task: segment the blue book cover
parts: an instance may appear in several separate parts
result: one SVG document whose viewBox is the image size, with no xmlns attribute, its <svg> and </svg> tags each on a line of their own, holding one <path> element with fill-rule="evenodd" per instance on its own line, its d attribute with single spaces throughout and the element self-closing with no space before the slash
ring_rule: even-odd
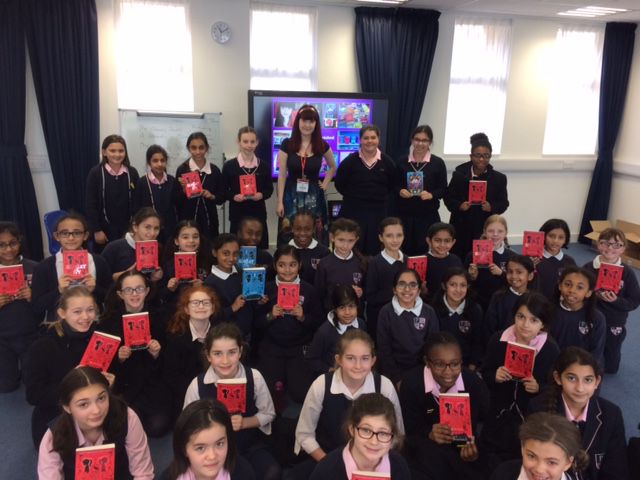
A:
<svg viewBox="0 0 640 480">
<path fill-rule="evenodd" d="M 412 171 L 407 173 L 407 189 L 411 194 L 415 196 L 419 195 L 424 190 L 423 173 L 422 171 Z"/>
<path fill-rule="evenodd" d="M 237 262 L 238 266 L 242 269 L 250 268 L 255 267 L 257 259 L 257 246 L 241 246 Z"/>
<path fill-rule="evenodd" d="M 266 279 L 266 269 L 263 267 L 246 268 L 242 272 L 242 294 L 245 300 L 258 300 L 264 296 Z"/>
</svg>

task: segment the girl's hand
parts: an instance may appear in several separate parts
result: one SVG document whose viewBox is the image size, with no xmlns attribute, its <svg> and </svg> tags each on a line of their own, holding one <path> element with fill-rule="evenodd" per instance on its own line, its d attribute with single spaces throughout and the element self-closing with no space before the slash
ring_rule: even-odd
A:
<svg viewBox="0 0 640 480">
<path fill-rule="evenodd" d="M 429 438 L 436 443 L 441 444 L 451 444 L 453 441 L 453 436 L 451 433 L 451 429 L 448 425 L 440 424 L 434 424 L 430 433 L 429 434 Z"/>
<path fill-rule="evenodd" d="M 214 200 L 216 196 L 209 191 L 205 189 L 202 192 L 201 196 L 207 200 Z"/>
<path fill-rule="evenodd" d="M 279 202 L 276 208 L 276 213 L 278 217 L 283 218 L 284 216 L 284 208 L 283 204 Z"/>
<path fill-rule="evenodd" d="M 181 177 L 180 177 L 177 179 L 183 190 L 187 183 L 185 179 Z"/>
<path fill-rule="evenodd" d="M 324 191 L 326 191 L 328 188 L 328 184 L 327 184 L 323 181 L 318 181 L 319 188 Z"/>
<path fill-rule="evenodd" d="M 284 309 L 280 306 L 278 304 L 274 304 L 273 308 L 272 306 L 271 316 L 275 318 L 284 316 Z"/>
<path fill-rule="evenodd" d="M 424 201 L 427 201 L 433 199 L 433 195 L 429 192 L 424 190 L 420 193 L 420 199 Z"/>
<path fill-rule="evenodd" d="M 409 191 L 408 189 L 401 189 L 399 192 L 400 197 L 406 199 L 408 199 L 412 197 L 412 195 Z"/>
<path fill-rule="evenodd" d="M 263 305 L 269 302 L 269 297 L 265 295 L 264 295 L 256 302 L 260 305 Z"/>
<path fill-rule="evenodd" d="M 30 287 L 25 284 L 18 292 L 16 296 L 16 299 L 25 300 L 29 302 L 31 301 L 32 297 L 32 292 Z"/>
<path fill-rule="evenodd" d="M 491 274 L 497 276 L 501 276 L 503 273 L 502 269 L 497 265 L 492 263 L 492 264 L 489 265 L 489 270 Z"/>
<path fill-rule="evenodd" d="M 257 193 L 253 195 L 248 197 L 247 199 L 255 201 L 258 201 L 263 199 L 263 195 L 262 192 L 255 192 Z"/>
<path fill-rule="evenodd" d="M 535 378 L 533 377 L 528 377 L 530 378 L 523 379 L 522 382 L 524 386 L 526 392 L 531 393 L 529 394 L 534 394 L 539 392 L 539 385 Z"/>
<path fill-rule="evenodd" d="M 491 205 L 489 202 L 485 201 L 483 203 L 482 201 L 481 207 L 482 211 L 487 212 L 491 212 Z"/>
<path fill-rule="evenodd" d="M 159 342 L 155 339 L 151 339 L 151 340 L 148 345 L 148 351 L 151 356 L 155 359 L 157 359 L 159 355 L 161 348 L 161 346 Z"/>
<path fill-rule="evenodd" d="M 238 414 L 233 414 L 235 415 L 231 415 L 231 419 L 232 427 L 235 432 L 240 431 L 242 427 L 243 419 L 242 415 Z"/>
<path fill-rule="evenodd" d="M 9 295 L 4 294 L 0 295 L 0 308 L 1 308 L 10 303 L 14 300 L 14 297 L 10 295 Z"/>
<path fill-rule="evenodd" d="M 354 285 L 352 285 L 353 288 L 356 293 L 357 297 L 360 298 L 361 298 L 363 294 L 363 290 L 361 287 Z"/>
<path fill-rule="evenodd" d="M 64 275 L 58 279 L 58 289 L 61 294 L 68 288 L 72 280 L 69 276 L 65 275 Z"/>
<path fill-rule="evenodd" d="M 467 211 L 469 210 L 471 205 L 468 201 L 463 201 L 465 202 L 462 202 L 459 208 L 460 211 Z"/>
<path fill-rule="evenodd" d="M 192 279 L 191 284 L 192 286 L 197 287 L 201 286 L 203 284 L 203 280 L 202 280 L 198 278 L 193 280 Z"/>
<path fill-rule="evenodd" d="M 109 384 L 109 387 L 112 387 L 115 381 L 115 375 L 109 372 L 103 371 L 102 374 L 107 380 Z"/>
<path fill-rule="evenodd" d="M 128 359 L 129 359 L 132 353 L 132 351 L 130 347 L 126 346 L 121 346 L 118 350 L 118 360 L 122 363 Z"/>
<path fill-rule="evenodd" d="M 82 281 L 86 288 L 91 292 L 95 291 L 96 283 L 96 278 L 91 275 L 87 275 Z"/>
<path fill-rule="evenodd" d="M 156 282 L 162 279 L 163 275 L 163 272 L 161 268 L 159 268 L 151 273 L 150 278 L 150 279 L 152 282 Z"/>
<path fill-rule="evenodd" d="M 495 381 L 498 383 L 503 383 L 509 381 L 513 379 L 513 377 L 509 371 L 503 366 L 501 366 L 496 370 Z"/>
<path fill-rule="evenodd" d="M 475 372 L 477 370 L 477 366 L 474 364 L 469 364 L 468 367 L 469 370 L 473 372 Z"/>
<path fill-rule="evenodd" d="M 460 449 L 460 457 L 462 461 L 467 462 L 472 462 L 478 459 L 479 453 L 477 447 L 475 443 L 474 436 Z"/>
<path fill-rule="evenodd" d="M 472 280 L 474 281 L 477 279 L 478 275 L 478 269 L 477 265 L 472 263 L 473 264 L 470 264 L 468 268 L 468 272 Z"/>
<path fill-rule="evenodd" d="M 171 277 L 167 283 L 167 289 L 171 291 L 171 292 L 175 292 L 179 284 L 178 280 L 174 277 Z"/>
<path fill-rule="evenodd" d="M 302 306 L 298 304 L 289 312 L 292 315 L 299 321 L 302 322 L 304 319 L 304 314 Z"/>
<path fill-rule="evenodd" d="M 94 233 L 94 240 L 97 244 L 102 245 L 106 244 L 108 242 L 108 238 L 104 232 L 105 231 L 99 231 Z"/>
<path fill-rule="evenodd" d="M 530 257 L 534 265 L 534 267 L 537 267 L 540 263 L 542 260 L 542 258 L 540 257 Z"/>
<path fill-rule="evenodd" d="M 615 292 L 606 290 L 601 290 L 597 292 L 596 293 L 597 297 L 606 302 L 615 302 L 618 298 L 618 297 Z"/>
<path fill-rule="evenodd" d="M 240 194 L 235 194 L 233 198 L 234 201 L 240 203 L 244 201 L 245 199 L 244 195 Z"/>
<path fill-rule="evenodd" d="M 244 297 L 240 294 L 234 301 L 231 306 L 231 308 L 234 313 L 241 309 L 245 305 L 246 301 Z"/>
</svg>

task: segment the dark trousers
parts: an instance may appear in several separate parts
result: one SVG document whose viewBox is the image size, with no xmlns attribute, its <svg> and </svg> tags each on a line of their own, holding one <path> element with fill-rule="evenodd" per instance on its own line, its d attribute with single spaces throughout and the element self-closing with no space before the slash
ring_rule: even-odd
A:
<svg viewBox="0 0 640 480">
<path fill-rule="evenodd" d="M 621 347 L 627 333 L 625 325 L 607 325 L 606 338 L 604 351 L 605 373 L 614 374 L 618 372 L 621 360 Z"/>
<path fill-rule="evenodd" d="M 400 215 L 403 225 L 405 238 L 402 250 L 406 255 L 412 256 L 423 255 L 427 252 L 428 248 L 426 240 L 427 232 L 429 228 L 432 224 L 440 221 L 440 217 L 437 211 L 429 215 L 425 216 L 416 217 L 408 215 Z"/>
<path fill-rule="evenodd" d="M 0 393 L 7 393 L 16 390 L 19 386 L 21 375 L 21 368 L 24 364 L 27 350 L 35 337 L 33 334 L 27 336 L 5 337 L 0 337 Z"/>
</svg>

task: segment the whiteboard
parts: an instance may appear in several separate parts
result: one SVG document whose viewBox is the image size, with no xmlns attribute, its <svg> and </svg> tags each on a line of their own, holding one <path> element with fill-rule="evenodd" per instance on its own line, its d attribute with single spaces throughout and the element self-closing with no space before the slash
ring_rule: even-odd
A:
<svg viewBox="0 0 640 480">
<path fill-rule="evenodd" d="M 180 164 L 190 157 L 186 145 L 187 137 L 194 132 L 202 132 L 206 135 L 210 147 L 207 158 L 221 169 L 223 161 L 223 153 L 221 133 L 221 113 L 184 114 L 169 112 L 142 112 L 135 110 L 120 109 L 120 133 L 127 143 L 128 156 L 132 164 L 142 176 L 146 171 L 146 151 L 148 147 L 154 144 L 160 145 L 166 149 L 169 155 L 168 172 L 173 175 Z"/>
</svg>

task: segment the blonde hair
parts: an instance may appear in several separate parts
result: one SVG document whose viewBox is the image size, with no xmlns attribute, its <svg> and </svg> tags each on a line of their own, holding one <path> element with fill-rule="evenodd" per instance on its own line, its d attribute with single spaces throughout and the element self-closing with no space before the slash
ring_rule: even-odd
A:
<svg viewBox="0 0 640 480">
<path fill-rule="evenodd" d="M 481 239 L 486 239 L 486 233 L 485 235 L 486 230 L 490 224 L 495 223 L 499 223 L 503 225 L 505 229 L 505 241 L 504 239 L 505 246 L 510 246 L 507 239 L 508 231 L 508 226 L 506 218 L 504 216 L 497 214 L 491 214 L 485 221 L 483 227 L 483 231 Z"/>
</svg>

